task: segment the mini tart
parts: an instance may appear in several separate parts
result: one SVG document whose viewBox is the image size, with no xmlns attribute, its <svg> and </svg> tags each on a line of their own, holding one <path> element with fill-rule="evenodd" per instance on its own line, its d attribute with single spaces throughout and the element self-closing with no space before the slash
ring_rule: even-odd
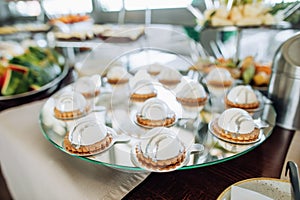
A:
<svg viewBox="0 0 300 200">
<path fill-rule="evenodd" d="M 206 92 L 203 86 L 198 82 L 193 80 L 182 78 L 181 82 L 176 88 L 176 97 L 177 101 L 186 106 L 203 106 L 206 102 L 208 97 Z"/>
<path fill-rule="evenodd" d="M 182 77 L 180 73 L 176 70 L 168 67 L 164 67 L 161 71 L 159 75 L 158 76 L 158 81 L 163 84 L 166 85 L 175 85 L 179 83 L 180 83 Z"/>
<path fill-rule="evenodd" d="M 133 150 L 136 157 L 136 161 L 140 164 L 140 166 L 147 169 L 151 171 L 167 171 L 174 170 L 182 166 L 185 161 L 187 156 L 185 147 L 174 132 L 174 131 L 168 128 L 162 127 L 158 127 L 152 129 L 146 133 L 148 136 L 153 135 L 143 142 L 142 140 L 139 144 L 135 145 Z"/>
<path fill-rule="evenodd" d="M 98 153 L 104 151 L 107 147 L 111 146 L 110 145 L 113 141 L 113 136 L 109 133 L 107 133 L 106 137 L 99 141 L 93 144 L 89 145 L 81 145 L 77 147 L 76 145 L 72 144 L 70 140 L 69 139 L 69 131 L 64 138 L 64 148 L 69 152 L 72 154 L 76 154 L 82 156 L 86 156 Z"/>
<path fill-rule="evenodd" d="M 77 92 L 68 92 L 61 94 L 56 101 L 56 103 L 53 109 L 54 115 L 57 119 L 67 120 L 72 119 L 78 118 L 84 116 L 90 109 L 90 107 L 87 102 L 83 95 Z"/>
<path fill-rule="evenodd" d="M 217 67 L 215 67 L 207 74 L 206 78 L 207 84 L 212 86 L 215 87 L 230 87 L 233 83 L 233 79 L 229 71 L 225 69 Z"/>
<path fill-rule="evenodd" d="M 151 169 L 157 171 L 169 171 L 178 167 L 181 166 L 184 161 L 186 157 L 186 153 L 185 151 L 181 153 L 177 156 L 164 160 L 154 160 L 148 157 L 144 156 L 144 154 L 140 147 L 138 146 L 136 146 L 135 151 L 138 162 L 143 166 L 149 169 Z"/>
<path fill-rule="evenodd" d="M 147 119 L 140 115 L 137 115 L 136 117 L 138 124 L 145 126 L 153 127 L 164 126 L 169 126 L 173 124 L 174 124 L 174 123 L 176 119 L 175 114 L 171 117 L 168 117 L 164 119 L 158 120 Z"/>
<path fill-rule="evenodd" d="M 248 143 L 255 142 L 259 139 L 260 131 L 255 125 L 255 124 L 252 118 L 248 112 L 242 109 L 238 108 L 231 108 L 226 110 L 220 115 L 220 116 L 211 122 L 210 127 L 211 131 L 219 137 L 227 141 L 235 143 Z"/>
<path fill-rule="evenodd" d="M 98 96 L 100 93 L 100 88 L 101 80 L 99 76 L 95 75 L 94 76 L 88 77 L 81 77 L 77 80 L 75 81 L 74 86 L 74 91 L 75 91 L 82 94 L 84 97 L 88 99 L 91 98 Z"/>
<path fill-rule="evenodd" d="M 140 125 L 148 127 L 152 127 L 169 126 L 173 125 L 176 120 L 176 116 L 174 112 L 170 110 L 168 106 L 165 102 L 161 100 L 156 98 L 153 98 L 146 101 L 136 115 L 136 122 Z"/>
<path fill-rule="evenodd" d="M 236 108 L 249 109 L 255 109 L 259 107 L 260 103 L 255 93 L 250 86 L 240 85 L 233 88 L 229 91 L 225 97 L 225 105 L 228 107 Z"/>
<path fill-rule="evenodd" d="M 257 128 L 253 128 L 255 129 L 251 132 L 247 134 L 238 134 L 233 132 L 229 132 L 223 129 L 218 125 L 217 120 L 214 120 L 211 125 L 214 132 L 216 134 L 221 138 L 228 140 L 232 142 L 242 142 L 240 143 L 247 142 L 254 142 L 258 140 L 260 134 L 260 130 Z"/>
<path fill-rule="evenodd" d="M 112 67 L 108 72 L 106 76 L 107 78 L 107 82 L 113 85 L 122 84 L 127 83 L 129 80 L 130 76 L 128 72 L 122 67 L 120 66 L 116 66 L 118 67 Z"/>
<path fill-rule="evenodd" d="M 142 102 L 147 100 L 149 99 L 157 96 L 157 92 L 154 87 L 152 82 L 151 81 L 146 79 L 147 80 L 141 80 L 136 83 L 131 89 L 131 93 L 130 98 L 132 101 Z"/>
</svg>

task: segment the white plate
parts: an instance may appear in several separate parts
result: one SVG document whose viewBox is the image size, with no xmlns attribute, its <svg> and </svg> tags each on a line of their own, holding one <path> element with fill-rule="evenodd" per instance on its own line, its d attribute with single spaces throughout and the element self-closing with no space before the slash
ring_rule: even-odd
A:
<svg viewBox="0 0 300 200">
<path fill-rule="evenodd" d="M 277 179 L 273 178 L 266 178 L 262 177 L 260 178 L 253 178 L 240 181 L 232 185 L 227 188 L 221 193 L 217 199 L 218 200 L 230 200 L 231 198 L 231 187 L 234 186 L 238 186 L 242 188 L 248 189 L 259 193 L 274 199 L 275 200 L 290 200 L 291 198 L 291 183 L 286 180 Z"/>
</svg>

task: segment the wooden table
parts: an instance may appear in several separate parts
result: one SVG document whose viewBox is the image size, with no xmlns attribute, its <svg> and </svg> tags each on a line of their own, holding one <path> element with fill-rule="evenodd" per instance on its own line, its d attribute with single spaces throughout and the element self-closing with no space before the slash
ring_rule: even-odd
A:
<svg viewBox="0 0 300 200">
<path fill-rule="evenodd" d="M 259 146 L 248 153 L 239 157 L 219 164 L 187 170 L 181 170 L 165 173 L 152 173 L 138 186 L 124 197 L 124 199 L 177 199 L 191 199 L 212 200 L 217 198 L 222 191 L 232 184 L 238 181 L 249 178 L 258 177 L 266 177 L 279 178 L 281 174 L 282 169 L 289 146 L 294 135 L 294 131 L 286 130 L 276 126 L 273 131 L 270 137 Z M 14 106 L 43 98 L 45 98 L 50 95 L 46 93 L 41 96 L 35 97 L 29 100 L 25 99 L 17 103 L 15 102 L 9 102 L 0 105 L 0 111 Z M 66 78 L 60 86 L 61 88 L 74 80 L 74 74 L 71 70 Z"/>
<path fill-rule="evenodd" d="M 276 126 L 271 135 L 266 141 L 256 148 L 248 153 L 237 158 L 218 164 L 210 166 L 187 170 L 181 170 L 165 173 L 152 173 L 138 186 L 128 194 L 126 195 L 124 199 L 177 199 L 191 199 L 212 200 L 217 198 L 222 191 L 232 184 L 238 181 L 249 178 L 258 177 L 266 177 L 279 178 L 281 174 L 282 169 L 288 149 L 294 134 L 294 131 L 286 130 Z"/>
</svg>

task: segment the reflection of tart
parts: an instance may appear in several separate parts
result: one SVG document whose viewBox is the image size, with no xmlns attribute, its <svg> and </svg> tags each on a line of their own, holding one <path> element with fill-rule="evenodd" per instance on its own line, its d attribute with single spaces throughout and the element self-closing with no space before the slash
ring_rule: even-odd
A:
<svg viewBox="0 0 300 200">
<path fill-rule="evenodd" d="M 128 82 L 130 77 L 130 74 L 122 67 L 112 67 L 108 72 L 106 76 L 107 78 L 108 83 L 115 85 L 118 84 L 123 84 Z"/>
<path fill-rule="evenodd" d="M 231 89 L 228 93 L 225 98 L 225 103 L 227 107 L 232 107 L 246 109 L 254 109 L 259 107 L 259 101 L 255 93 L 250 86 L 239 85 Z"/>
<path fill-rule="evenodd" d="M 223 95 L 225 91 L 231 87 L 233 83 L 233 78 L 232 78 L 230 73 L 228 70 L 221 68 L 215 68 L 211 70 L 206 77 L 207 84 L 209 91 L 216 95 Z"/>
<path fill-rule="evenodd" d="M 179 83 L 181 79 L 182 75 L 176 70 L 168 67 L 164 67 L 161 71 L 159 75 L 158 74 L 158 78 L 159 82 L 165 85 L 175 85 Z"/>
<path fill-rule="evenodd" d="M 226 110 L 221 114 L 219 118 L 217 118 L 213 121 L 211 125 L 212 127 L 212 131 L 216 134 L 221 138 L 228 141 L 235 142 L 254 142 L 258 140 L 259 138 L 260 131 L 257 127 L 256 129 L 254 122 L 252 118 L 247 111 L 237 108 L 231 108 Z"/>
<path fill-rule="evenodd" d="M 152 63 L 154 64 L 150 64 L 147 69 L 147 71 L 150 75 L 155 76 L 156 76 L 160 73 L 162 68 L 164 67 L 158 63 Z"/>
<path fill-rule="evenodd" d="M 134 101 L 141 101 L 141 102 L 146 100 L 157 96 L 157 93 L 154 87 L 152 82 L 145 80 L 144 82 L 143 80 L 138 82 L 137 83 L 133 88 L 132 87 L 130 99 Z"/>
<path fill-rule="evenodd" d="M 80 93 L 86 98 L 90 98 L 98 96 L 100 94 L 100 90 L 101 80 L 99 76 L 97 75 L 95 75 L 91 77 L 82 77 L 77 80 L 76 81 L 74 84 L 74 89 L 75 91 Z"/>
<path fill-rule="evenodd" d="M 144 102 L 143 106 L 141 108 L 138 112 L 136 116 L 136 119 L 137 123 L 143 126 L 152 127 L 164 126 L 168 126 L 172 125 L 175 121 L 176 120 L 176 116 L 174 112 L 170 110 L 168 106 L 165 102 L 161 100 L 156 98 L 152 98 Z"/>
<path fill-rule="evenodd" d="M 99 153 L 107 149 L 112 144 L 113 140 L 113 136 L 106 128 L 104 124 L 98 123 L 95 121 L 85 121 L 87 122 L 82 122 L 76 125 L 72 131 L 65 136 L 64 141 L 64 146 L 66 150 L 73 154 L 82 155 L 80 156 L 90 155 L 94 154 Z"/>
<path fill-rule="evenodd" d="M 190 80 L 182 79 L 180 84 L 176 87 L 176 98 L 178 102 L 179 102 L 183 105 L 192 106 L 200 106 L 205 104 L 207 100 L 207 95 L 205 91 L 203 86 L 198 82 L 193 80 Z"/>
<path fill-rule="evenodd" d="M 136 145 L 134 150 L 136 155 L 136 158 L 138 162 L 142 167 L 147 169 L 151 171 L 167 171 L 174 170 L 182 166 L 186 158 L 186 151 L 184 146 L 181 142 L 170 129 L 166 128 L 155 128 L 149 131 L 152 132 L 158 132 L 154 136 L 150 138 L 145 145 L 141 144 Z"/>
<path fill-rule="evenodd" d="M 86 100 L 83 95 L 77 92 L 66 92 L 62 94 L 56 99 L 54 110 L 54 114 L 56 118 L 61 119 L 66 119 L 64 120 L 71 119 L 81 117 L 87 113 L 89 109 L 89 106 Z"/>
<path fill-rule="evenodd" d="M 134 77 L 130 78 L 129 83 L 129 84 L 131 91 L 131 97 L 130 95 L 131 100 L 136 101 L 144 101 L 150 98 L 156 97 L 157 95 L 157 93 L 152 82 L 152 78 L 151 77 L 147 72 L 146 70 L 141 70 L 137 72 Z"/>
</svg>

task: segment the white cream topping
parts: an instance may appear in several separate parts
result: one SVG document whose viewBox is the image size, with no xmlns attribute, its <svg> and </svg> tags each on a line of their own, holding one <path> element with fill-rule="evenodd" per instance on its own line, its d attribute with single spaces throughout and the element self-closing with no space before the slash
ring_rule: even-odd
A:
<svg viewBox="0 0 300 200">
<path fill-rule="evenodd" d="M 143 106 L 141 108 L 140 112 L 139 112 L 144 118 L 154 120 L 162 120 L 167 118 L 170 113 L 173 113 L 165 102 L 159 99 L 155 98 L 151 98 L 144 102 Z"/>
<path fill-rule="evenodd" d="M 181 78 L 182 77 L 180 73 L 176 70 L 168 67 L 164 67 L 161 71 L 158 77 L 159 80 L 178 80 L 178 82 Z"/>
<path fill-rule="evenodd" d="M 228 100 L 235 103 L 242 104 L 253 103 L 258 102 L 258 101 L 257 97 L 255 93 L 252 89 L 251 86 L 240 85 L 233 88 L 228 92 L 227 97 Z"/>
<path fill-rule="evenodd" d="M 130 88 L 131 88 L 135 87 L 138 82 L 142 80 L 145 80 L 152 81 L 152 79 L 150 75 L 146 70 L 139 70 L 134 76 L 130 78 L 129 83 Z"/>
<path fill-rule="evenodd" d="M 123 68 L 123 67 L 117 66 L 119 67 L 113 67 L 109 70 L 107 74 L 107 78 L 110 79 L 124 80 L 129 79 L 130 76 L 126 69 Z"/>
<path fill-rule="evenodd" d="M 72 144 L 79 145 L 90 145 L 95 144 L 95 143 L 100 141 L 105 138 L 107 134 L 107 130 L 104 124 L 98 123 L 94 121 L 89 121 L 91 122 L 85 121 L 87 122 L 82 122 L 75 126 L 74 128 L 69 135 L 69 139 Z"/>
<path fill-rule="evenodd" d="M 96 75 L 94 75 L 89 77 L 87 76 L 81 77 L 77 80 L 75 81 L 74 86 L 74 91 L 77 92 L 84 94 L 84 93 L 88 93 L 92 94 L 99 90 L 100 90 L 101 81 L 100 76 Z"/>
<path fill-rule="evenodd" d="M 69 112 L 77 110 L 81 110 L 82 111 L 86 108 L 87 104 L 87 102 L 83 95 L 77 92 L 66 92 L 62 94 L 61 94 L 56 101 L 56 103 L 55 105 L 58 110 L 62 112 Z"/>
<path fill-rule="evenodd" d="M 135 84 L 132 88 L 131 92 L 137 94 L 150 94 L 154 92 L 155 92 L 155 90 L 154 86 L 152 82 L 148 80 L 141 80 Z"/>
<path fill-rule="evenodd" d="M 255 126 L 254 122 L 252 118 L 247 111 L 237 108 L 231 108 L 226 110 L 220 115 L 220 116 L 218 120 L 218 126 L 225 130 L 226 131 L 233 132 L 231 133 L 246 134 L 251 132 L 254 130 Z"/>
<path fill-rule="evenodd" d="M 194 80 L 189 80 L 184 78 L 183 77 L 181 81 L 178 85 L 175 90 L 176 92 L 176 96 L 182 98 L 192 98 L 194 99 L 199 98 L 203 98 L 207 96 L 207 95 L 203 86 L 198 82 Z"/>
<path fill-rule="evenodd" d="M 177 156 L 184 151 L 184 147 L 183 145 L 172 130 L 167 128 L 162 128 L 158 127 L 151 130 L 151 132 L 158 132 L 157 134 L 150 139 L 146 147 L 145 154 L 147 156 L 153 159 L 154 160 L 164 160 L 176 157 Z"/>
<path fill-rule="evenodd" d="M 154 64 L 150 64 L 147 69 L 148 72 L 151 73 L 160 73 L 160 72 L 163 67 L 163 66 L 158 63 L 152 63 Z"/>
<path fill-rule="evenodd" d="M 215 81 L 219 82 L 223 83 L 221 82 L 231 81 L 233 80 L 229 71 L 225 69 L 221 68 L 215 68 L 213 69 L 207 74 L 206 79 L 208 81 Z"/>
</svg>

